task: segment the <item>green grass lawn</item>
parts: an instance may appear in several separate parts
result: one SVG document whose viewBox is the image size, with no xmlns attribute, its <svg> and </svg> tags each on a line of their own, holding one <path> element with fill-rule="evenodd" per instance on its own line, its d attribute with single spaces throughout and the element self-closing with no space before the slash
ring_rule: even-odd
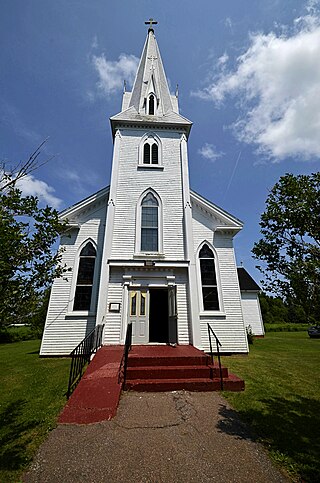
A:
<svg viewBox="0 0 320 483">
<path fill-rule="evenodd" d="M 64 394 L 67 388 L 70 359 L 49 359 L 39 358 L 38 352 L 40 344 L 39 339 L 0 345 L 0 384 L 1 388 L 0 395 L 0 481 L 4 483 L 20 481 L 20 477 L 24 469 L 31 461 L 37 449 L 51 429 L 55 427 L 57 416 L 66 401 Z"/>
<path fill-rule="evenodd" d="M 250 353 L 248 357 L 242 356 L 224 357 L 223 362 L 230 370 L 245 379 L 246 387 L 244 393 L 224 393 L 227 399 L 245 421 L 249 423 L 260 441 L 264 443 L 269 450 L 272 459 L 286 467 L 291 475 L 297 475 L 305 481 L 310 482 L 320 482 L 320 339 L 310 339 L 306 332 L 276 332 L 267 334 L 264 339 L 255 339 L 254 344 L 250 346 Z"/>
</svg>

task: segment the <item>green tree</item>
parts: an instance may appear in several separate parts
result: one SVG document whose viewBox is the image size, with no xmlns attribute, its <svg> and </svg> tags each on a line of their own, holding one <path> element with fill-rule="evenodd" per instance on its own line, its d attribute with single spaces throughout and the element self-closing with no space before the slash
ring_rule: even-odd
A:
<svg viewBox="0 0 320 483">
<path fill-rule="evenodd" d="M 320 265 L 320 173 L 314 173 L 310 175 L 299 175 L 287 174 L 281 177 L 272 189 L 266 201 L 266 210 L 261 216 L 260 224 L 262 237 L 254 246 L 252 251 L 255 258 L 263 263 L 257 267 L 264 276 L 263 286 L 265 290 L 280 296 L 290 305 L 302 306 L 308 320 L 310 314 L 319 318 L 319 314 L 315 314 L 315 308 L 319 307 Z"/>
<path fill-rule="evenodd" d="M 54 251 L 53 247 L 59 234 L 64 230 L 64 224 L 60 222 L 58 212 L 49 206 L 39 207 L 39 199 L 34 196 L 23 196 L 21 191 L 18 187 L 18 181 L 41 165 L 38 161 L 41 145 L 29 158 L 27 162 L 22 163 L 15 168 L 8 170 L 4 164 L 0 167 L 0 330 L 13 323 L 29 323 L 43 301 L 42 292 L 51 285 L 54 278 L 62 276 L 66 269 L 61 263 L 61 251 Z"/>
</svg>

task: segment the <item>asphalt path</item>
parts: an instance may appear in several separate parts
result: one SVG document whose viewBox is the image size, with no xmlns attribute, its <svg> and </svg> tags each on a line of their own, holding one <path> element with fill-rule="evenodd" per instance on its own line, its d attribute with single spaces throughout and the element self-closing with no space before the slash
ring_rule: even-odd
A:
<svg viewBox="0 0 320 483">
<path fill-rule="evenodd" d="M 237 414 L 219 393 L 211 392 L 203 393 L 178 391 L 163 393 L 144 393 L 128 392 L 122 394 L 116 417 L 112 420 L 87 425 L 61 424 L 49 434 L 48 438 L 40 448 L 30 469 L 23 477 L 23 481 L 29 483 L 101 483 L 105 482 L 112 483 L 124 482 L 137 483 L 184 483 L 193 482 L 202 483 L 213 482 L 278 483 L 291 481 L 273 466 L 264 449 L 240 420 Z"/>
</svg>

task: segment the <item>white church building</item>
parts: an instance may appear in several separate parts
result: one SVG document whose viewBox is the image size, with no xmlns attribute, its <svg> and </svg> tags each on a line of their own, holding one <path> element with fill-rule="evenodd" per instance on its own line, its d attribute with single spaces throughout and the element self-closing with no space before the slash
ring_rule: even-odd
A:
<svg viewBox="0 0 320 483">
<path fill-rule="evenodd" d="M 40 355 L 68 355 L 97 324 L 104 324 L 104 344 L 118 345 L 124 343 L 128 322 L 133 323 L 133 344 L 155 344 L 164 343 L 191 344 L 200 349 L 209 350 L 207 323 L 211 325 L 222 345 L 221 351 L 227 353 L 248 353 L 248 347 L 241 295 L 232 238 L 242 229 L 242 222 L 189 188 L 188 140 L 192 123 L 179 113 L 178 98 L 170 93 L 154 31 L 150 25 L 132 90 L 123 94 L 121 113 L 110 118 L 114 144 L 110 185 L 60 213 L 61 219 L 67 221 L 66 233 L 61 237 L 61 245 L 64 249 L 63 260 L 71 270 L 67 274 L 67 279 L 56 279 L 53 284 Z"/>
</svg>

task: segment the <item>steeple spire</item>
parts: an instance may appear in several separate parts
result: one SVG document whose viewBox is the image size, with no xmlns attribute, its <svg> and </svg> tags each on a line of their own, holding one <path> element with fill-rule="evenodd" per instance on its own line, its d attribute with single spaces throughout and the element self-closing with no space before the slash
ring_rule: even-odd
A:
<svg viewBox="0 0 320 483">
<path fill-rule="evenodd" d="M 169 89 L 159 50 L 152 26 L 157 23 L 151 19 L 146 24 L 150 24 L 146 41 L 144 46 L 133 87 L 129 107 L 134 106 L 136 110 L 139 114 L 149 114 L 148 109 L 148 102 L 149 96 L 153 96 L 155 104 L 154 116 L 163 116 L 168 112 L 173 110 Z"/>
<path fill-rule="evenodd" d="M 192 124 L 193 123 L 179 113 L 178 99 L 176 90 L 176 95 L 171 95 L 169 89 L 158 45 L 154 33 L 153 26 L 157 23 L 151 18 L 146 24 L 150 25 L 145 43 L 143 49 L 132 90 L 130 93 L 124 86 L 121 112 L 115 115 L 110 118 L 113 134 L 114 136 L 121 122 L 129 122 L 136 125 L 148 124 L 184 128 L 187 138 Z"/>
</svg>

